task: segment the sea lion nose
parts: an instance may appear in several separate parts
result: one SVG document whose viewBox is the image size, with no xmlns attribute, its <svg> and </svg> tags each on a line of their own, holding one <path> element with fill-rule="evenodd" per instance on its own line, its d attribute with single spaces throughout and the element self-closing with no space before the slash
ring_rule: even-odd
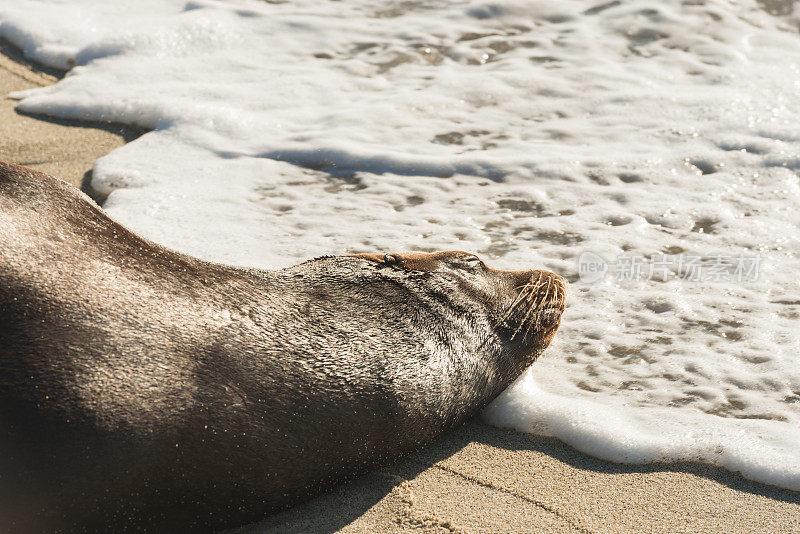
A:
<svg viewBox="0 0 800 534">
<path fill-rule="evenodd" d="M 544 306 L 550 308 L 565 307 L 568 293 L 568 285 L 565 279 L 550 271 L 544 270 L 512 271 L 488 269 L 503 278 L 514 289 L 509 296 L 514 301 L 515 305 L 521 305 L 523 301 L 529 305 Z"/>
<path fill-rule="evenodd" d="M 543 270 L 533 270 L 529 271 L 505 271 L 504 275 L 512 277 L 511 281 L 515 291 L 506 296 L 506 303 L 499 323 L 507 328 L 508 341 L 542 349 L 548 345 L 560 323 L 562 314 L 565 308 L 567 291 L 566 280 L 554 273 Z"/>
<path fill-rule="evenodd" d="M 526 285 L 533 286 L 534 291 L 544 292 L 543 298 L 553 304 L 559 304 L 563 306 L 566 302 L 567 292 L 567 283 L 564 278 L 552 272 L 544 270 L 535 270 L 530 272 L 530 275 Z"/>
</svg>

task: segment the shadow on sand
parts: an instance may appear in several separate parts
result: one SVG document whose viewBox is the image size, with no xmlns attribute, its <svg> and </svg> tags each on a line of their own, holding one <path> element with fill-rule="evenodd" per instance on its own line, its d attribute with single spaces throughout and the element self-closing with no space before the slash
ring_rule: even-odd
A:
<svg viewBox="0 0 800 534">
<path fill-rule="evenodd" d="M 555 439 L 532 436 L 489 426 L 474 419 L 462 427 L 447 434 L 423 449 L 411 454 L 391 465 L 350 481 L 308 502 L 237 531 L 243 533 L 286 532 L 335 532 L 359 518 L 406 480 L 414 479 L 417 475 L 459 452 L 471 443 L 478 443 L 507 451 L 528 451 L 532 454 L 546 455 L 575 469 L 611 475 L 622 474 L 644 474 L 665 472 L 686 473 L 711 480 L 736 491 L 748 493 L 787 503 L 800 505 L 800 493 L 757 483 L 717 467 L 693 462 L 638 465 L 622 465 L 595 459 L 575 450 Z M 514 489 L 494 488 L 514 494 Z"/>
</svg>

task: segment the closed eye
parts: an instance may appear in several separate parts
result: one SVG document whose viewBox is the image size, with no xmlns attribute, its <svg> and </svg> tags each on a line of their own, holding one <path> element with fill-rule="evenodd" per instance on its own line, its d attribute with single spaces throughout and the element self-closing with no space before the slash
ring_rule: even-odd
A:
<svg viewBox="0 0 800 534">
<path fill-rule="evenodd" d="M 471 255 L 458 258 L 452 261 L 453 266 L 457 268 L 470 269 L 476 269 L 485 267 L 484 263 L 475 255 Z"/>
</svg>

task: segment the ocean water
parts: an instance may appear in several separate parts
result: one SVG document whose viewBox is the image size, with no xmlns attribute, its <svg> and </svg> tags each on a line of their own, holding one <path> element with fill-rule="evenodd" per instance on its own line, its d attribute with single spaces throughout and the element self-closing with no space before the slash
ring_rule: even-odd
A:
<svg viewBox="0 0 800 534">
<path fill-rule="evenodd" d="M 548 268 L 571 279 L 571 300 L 555 343 L 535 365 L 483 413 L 489 423 L 558 438 L 588 454 L 622 463 L 699 459 L 756 480 L 800 491 L 800 177 L 800 19 L 791 2 L 706 0 L 432 1 L 141 1 L 137 2 L 0 0 L 0 36 L 21 48 L 30 59 L 70 71 L 57 85 L 15 94 L 23 111 L 63 117 L 137 124 L 153 131 L 95 162 L 93 182 L 111 216 L 147 237 L 178 250 L 212 260 L 249 266 L 282 267 L 316 255 L 372 251 L 461 249 L 475 251 L 495 267 Z"/>
</svg>

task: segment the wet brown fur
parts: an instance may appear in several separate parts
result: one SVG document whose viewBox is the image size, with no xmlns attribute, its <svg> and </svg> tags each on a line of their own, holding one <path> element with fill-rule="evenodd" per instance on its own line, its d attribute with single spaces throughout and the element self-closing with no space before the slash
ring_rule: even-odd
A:
<svg viewBox="0 0 800 534">
<path fill-rule="evenodd" d="M 82 193 L 47 175 L 0 161 L 0 532 L 28 532 L 137 528 L 199 530 L 238 526 L 299 502 L 351 476 L 391 460 L 426 443 L 483 408 L 543 352 L 557 330 L 564 305 L 564 280 L 546 271 L 497 271 L 465 252 L 381 254 L 318 258 L 281 271 L 243 269 L 201 261 L 148 242 L 115 222 Z"/>
</svg>

